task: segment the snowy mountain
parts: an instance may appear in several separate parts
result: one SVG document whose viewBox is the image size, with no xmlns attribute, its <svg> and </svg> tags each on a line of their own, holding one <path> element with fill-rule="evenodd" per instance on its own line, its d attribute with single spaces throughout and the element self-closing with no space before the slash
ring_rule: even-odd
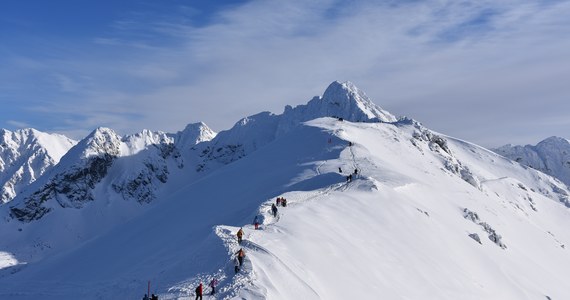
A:
<svg viewBox="0 0 570 300">
<path fill-rule="evenodd" d="M 342 82 L 335 81 L 328 86 L 322 97 L 314 97 L 305 105 L 300 105 L 296 107 L 286 106 L 284 112 L 280 115 L 275 115 L 269 112 L 265 112 L 244 118 L 239 121 L 229 130 L 220 132 L 210 144 L 202 144 L 200 148 L 194 149 L 200 152 L 199 156 L 203 158 L 203 162 L 198 165 L 198 170 L 203 170 L 208 162 L 218 162 L 224 165 L 241 158 L 273 141 L 277 138 L 292 131 L 307 121 L 322 117 L 331 117 L 354 122 L 396 122 L 396 117 L 375 104 L 351 82 Z"/>
<path fill-rule="evenodd" d="M 148 288 L 162 299 L 194 299 L 194 288 L 202 281 L 206 286 L 213 277 L 220 281 L 214 299 L 569 299 L 565 280 L 570 276 L 570 255 L 567 248 L 570 238 L 570 211 L 566 206 L 570 192 L 564 184 L 541 172 L 523 166 L 476 145 L 434 132 L 411 119 L 397 119 L 377 107 L 351 84 L 332 83 L 333 95 L 349 95 L 333 99 L 325 95 L 278 115 L 263 113 L 240 120 L 233 128 L 195 145 L 171 135 L 147 132 L 136 138 L 121 138 L 108 129 L 98 129 L 64 157 L 52 174 L 78 174 L 80 191 L 92 181 L 95 188 L 87 190 L 94 200 L 83 201 L 73 193 L 44 202 L 38 205 L 54 209 L 41 217 L 23 221 L 5 216 L 0 231 L 0 298 L 14 299 L 141 299 Z M 143 176 L 159 187 L 151 203 L 139 204 L 139 195 L 124 199 L 113 185 L 141 170 L 153 176 Z M 245 261 L 238 273 L 234 274 L 233 256 L 242 247 L 246 253 Z M 276 197 L 285 197 L 289 204 L 273 216 L 269 210 Z M 239 246 L 234 235 L 240 227 L 245 230 L 244 241 Z M 258 231 L 251 224 L 256 215 L 262 224 Z M 172 152 L 166 148 L 154 145 L 174 144 Z M 54 175 L 47 181 L 59 186 L 53 179 L 65 177 Z M 356 98 L 364 105 L 351 105 Z M 161 174 L 168 176 L 165 182 L 160 181 Z"/>
<path fill-rule="evenodd" d="M 9 202 L 27 186 L 41 176 L 58 163 L 61 157 L 77 142 L 59 134 L 50 134 L 31 129 L 23 129 L 12 132 L 4 129 L 0 129 L 0 204 Z"/>
<path fill-rule="evenodd" d="M 206 141 L 214 137 L 215 133 L 203 123 L 187 125 L 185 130 L 174 135 L 146 130 L 138 134 L 120 137 L 113 130 L 106 128 L 98 128 L 69 151 L 51 173 L 30 186 L 27 193 L 23 193 L 13 201 L 10 209 L 12 217 L 24 222 L 28 222 L 42 218 L 46 213 L 58 208 L 82 208 L 86 203 L 96 200 L 95 191 L 100 187 L 99 199 L 113 197 L 112 193 L 120 194 L 123 199 L 147 203 L 155 199 L 159 186 L 168 180 L 170 170 L 184 167 L 184 160 L 180 152 L 202 141 Z"/>
<path fill-rule="evenodd" d="M 516 161 L 522 164 L 543 172 L 559 179 L 570 187 L 570 141 L 563 138 L 553 136 L 538 143 L 537 145 L 515 146 L 509 144 L 493 150 L 497 153 Z"/>
</svg>

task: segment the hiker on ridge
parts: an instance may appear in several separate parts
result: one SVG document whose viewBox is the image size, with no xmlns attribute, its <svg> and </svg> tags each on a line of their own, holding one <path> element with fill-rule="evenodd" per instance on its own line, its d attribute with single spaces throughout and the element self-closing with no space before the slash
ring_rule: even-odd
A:
<svg viewBox="0 0 570 300">
<path fill-rule="evenodd" d="M 256 215 L 253 221 L 253 224 L 256 231 L 259 227 L 259 219 L 258 215 Z"/>
<path fill-rule="evenodd" d="M 242 240 L 242 239 L 244 232 L 242 228 L 240 228 L 237 233 L 236 236 L 237 234 L 238 243 L 241 244 Z"/>
<path fill-rule="evenodd" d="M 241 249 L 236 253 L 239 263 L 240 268 L 243 264 L 243 260 L 246 255 L 245 254 L 245 250 L 244 252 L 243 248 L 239 248 Z"/>
<path fill-rule="evenodd" d="M 215 289 L 218 283 L 218 280 L 215 278 L 213 278 L 210 283 L 209 285 L 211 288 L 211 294 L 209 295 L 214 295 L 215 293 Z"/>
<path fill-rule="evenodd" d="M 271 211 L 274 217 L 278 216 L 277 215 L 277 211 L 278 212 L 277 206 L 274 205 L 276 204 L 272 204 Z"/>
<path fill-rule="evenodd" d="M 196 294 L 196 296 L 195 300 L 199 300 L 198 299 L 202 300 L 203 298 L 202 299 L 203 289 L 203 285 L 201 281 L 199 285 L 195 290 Z"/>
<path fill-rule="evenodd" d="M 236 274 L 239 272 L 240 268 L 240 263 L 238 257 L 236 256 L 233 261 L 234 263 L 234 270 Z"/>
</svg>

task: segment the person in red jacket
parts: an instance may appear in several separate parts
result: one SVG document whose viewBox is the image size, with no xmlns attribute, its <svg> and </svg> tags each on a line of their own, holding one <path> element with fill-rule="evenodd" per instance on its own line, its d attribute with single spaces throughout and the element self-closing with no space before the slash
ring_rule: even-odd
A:
<svg viewBox="0 0 570 300">
<path fill-rule="evenodd" d="M 196 296 L 195 300 L 199 300 L 198 299 L 202 300 L 203 298 L 202 299 L 203 289 L 203 285 L 201 281 L 199 285 L 195 290 L 196 294 Z"/>
</svg>

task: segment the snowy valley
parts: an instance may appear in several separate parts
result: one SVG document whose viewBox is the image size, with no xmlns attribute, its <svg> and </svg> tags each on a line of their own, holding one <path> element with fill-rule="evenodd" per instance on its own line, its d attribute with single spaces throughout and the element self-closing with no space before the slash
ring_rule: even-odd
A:
<svg viewBox="0 0 570 300">
<path fill-rule="evenodd" d="M 81 141 L 50 142 L 62 149 L 34 180 L 24 181 L 0 207 L 0 299 L 142 299 L 148 288 L 162 299 L 194 299 L 194 287 L 215 278 L 219 280 L 218 292 L 209 299 L 561 299 L 570 299 L 566 281 L 570 276 L 570 229 L 569 190 L 563 182 L 532 168 L 527 167 L 474 144 L 429 130 L 416 120 L 396 117 L 376 105 L 352 83 L 333 82 L 321 97 L 315 97 L 305 105 L 286 107 L 281 115 L 265 112 L 239 120 L 232 129 L 216 133 L 202 123 L 194 124 L 175 134 L 147 131 L 122 138 L 111 129 L 101 127 Z M 234 275 L 233 256 L 242 247 L 247 255 L 242 269 Z M 289 201 L 274 217 L 269 210 L 278 196 Z M 18 163 L 2 164 L 2 184 L 12 174 Z M 235 235 L 239 227 L 245 230 L 244 242 L 238 245 Z M 252 221 L 257 215 L 262 227 L 255 231 Z"/>
</svg>

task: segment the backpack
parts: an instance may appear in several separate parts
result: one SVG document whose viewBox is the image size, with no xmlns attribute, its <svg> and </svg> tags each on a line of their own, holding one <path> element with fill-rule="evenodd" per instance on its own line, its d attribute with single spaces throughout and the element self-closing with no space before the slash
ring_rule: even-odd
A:
<svg viewBox="0 0 570 300">
<path fill-rule="evenodd" d="M 195 290 L 196 294 L 199 294 L 200 292 L 200 287 L 198 286 Z"/>
</svg>

